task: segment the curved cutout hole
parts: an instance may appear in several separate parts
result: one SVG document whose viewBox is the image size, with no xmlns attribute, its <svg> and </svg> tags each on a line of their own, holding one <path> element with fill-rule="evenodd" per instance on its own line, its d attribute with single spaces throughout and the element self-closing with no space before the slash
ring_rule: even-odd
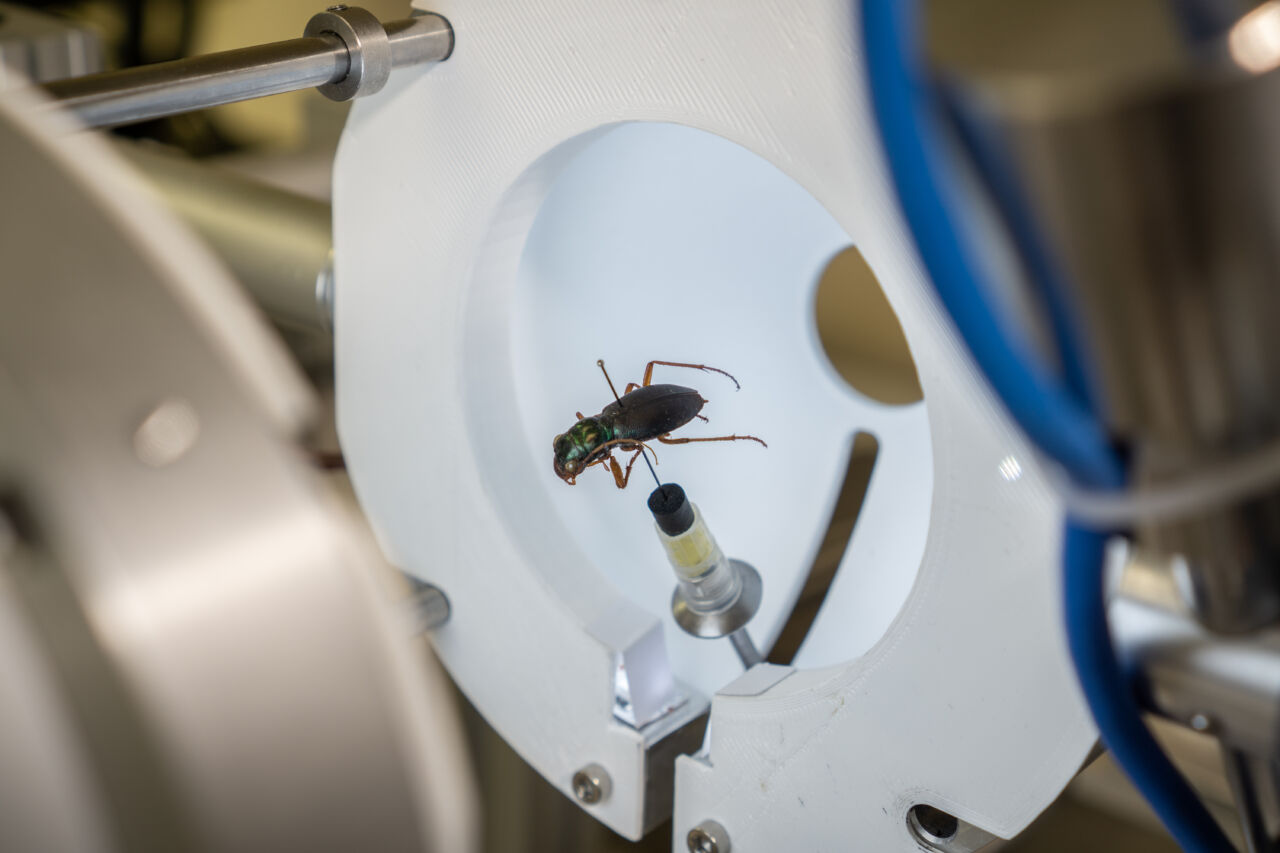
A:
<svg viewBox="0 0 1280 853">
<path fill-rule="evenodd" d="M 899 321 L 872 270 L 856 247 L 850 246 L 833 257 L 823 271 L 818 283 L 814 304 L 818 336 L 829 362 L 846 382 L 864 396 L 889 405 L 903 405 L 919 402 L 923 397 L 916 368 Z"/>
<path fill-rule="evenodd" d="M 636 491 L 648 473 L 638 459 L 630 492 L 619 492 L 604 469 L 568 488 L 552 472 L 549 438 L 613 399 L 594 362 L 605 358 L 620 393 L 651 358 L 712 364 L 739 377 L 743 393 L 711 377 L 686 379 L 709 400 L 709 424 L 689 424 L 689 437 L 748 432 L 770 442 L 769 449 L 725 444 L 659 450 L 658 476 L 679 482 L 702 504 L 727 554 L 746 559 L 762 572 L 766 593 L 751 630 L 762 641 L 779 635 L 802 595 L 810 613 L 776 652 L 807 668 L 841 665 L 866 652 L 885 632 L 909 595 L 926 541 L 932 489 L 932 448 L 924 405 L 889 411 L 877 399 L 906 403 L 921 396 L 899 323 L 868 270 L 861 289 L 879 309 L 817 296 L 822 321 L 853 312 L 873 333 L 886 317 L 898 355 L 874 359 L 904 377 L 908 393 L 841 387 L 819 341 L 814 310 L 819 281 L 850 262 L 865 269 L 860 255 L 844 251 L 855 238 L 802 185 L 748 149 L 703 130 L 673 124 L 625 123 L 562 144 L 509 195 L 480 259 L 467 311 L 468 415 L 482 473 L 518 548 L 557 594 L 595 622 L 604 601 L 623 600 L 662 622 L 670 667 L 677 680 L 708 695 L 739 676 L 742 665 L 727 644 L 705 642 L 680 630 L 670 618 L 672 580 Z M 874 462 L 895 477 L 877 498 L 861 507 L 870 465 L 862 455 L 862 484 L 836 464 L 860 427 L 881 437 Z M 523 442 L 512 440 L 511 421 L 492 417 L 514 401 Z M 834 499 L 842 489 L 858 492 L 834 513 L 845 529 L 830 533 Z M 762 493 L 787 495 L 784 524 Z M 848 535 L 859 512 L 868 513 L 856 540 Z M 814 572 L 819 547 L 827 561 Z M 865 549 L 874 559 L 849 559 Z"/>
<path fill-rule="evenodd" d="M 928 844 L 936 844 L 954 839 L 959 829 L 959 821 L 955 816 L 929 805 L 919 804 L 910 809 L 909 819 L 913 832 L 923 841 Z"/>
<path fill-rule="evenodd" d="M 879 450 L 879 443 L 871 433 L 859 432 L 854 437 L 844 480 L 821 543 L 796 602 L 767 658 L 770 663 L 788 665 L 792 663 L 821 608 L 851 540 L 866 494 Z"/>
<path fill-rule="evenodd" d="M 997 840 L 997 836 L 959 819 L 950 813 L 926 804 L 917 804 L 907 812 L 907 825 L 912 835 L 925 849 L 939 851 L 943 853 L 975 853 Z"/>
</svg>

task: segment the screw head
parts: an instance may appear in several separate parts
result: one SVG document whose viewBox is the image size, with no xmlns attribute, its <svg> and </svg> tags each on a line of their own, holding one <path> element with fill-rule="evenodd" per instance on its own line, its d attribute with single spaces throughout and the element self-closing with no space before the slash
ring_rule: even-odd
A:
<svg viewBox="0 0 1280 853">
<path fill-rule="evenodd" d="M 1189 720 L 1189 726 L 1195 731 L 1203 733 L 1211 732 L 1213 728 L 1213 719 L 1206 714 L 1201 712 L 1197 712 L 1192 715 Z"/>
<path fill-rule="evenodd" d="M 159 468 L 171 464 L 187 454 L 195 444 L 200 432 L 200 420 L 193 405 L 183 398 L 173 397 L 161 402 L 151 411 L 136 429 L 133 436 L 134 451 L 138 459 L 148 466 Z"/>
<path fill-rule="evenodd" d="M 609 795 L 611 788 L 611 781 L 607 772 L 599 765 L 593 763 L 582 768 L 575 773 L 572 779 L 572 789 L 577 800 L 585 805 L 594 805 L 606 799 Z"/>
<path fill-rule="evenodd" d="M 336 4 L 327 7 L 325 11 L 332 12 L 339 12 L 346 11 L 349 7 L 345 4 Z"/>
<path fill-rule="evenodd" d="M 706 820 L 690 830 L 686 838 L 687 846 L 689 853 L 731 853 L 731 844 L 728 834 L 724 827 L 715 821 Z"/>
</svg>

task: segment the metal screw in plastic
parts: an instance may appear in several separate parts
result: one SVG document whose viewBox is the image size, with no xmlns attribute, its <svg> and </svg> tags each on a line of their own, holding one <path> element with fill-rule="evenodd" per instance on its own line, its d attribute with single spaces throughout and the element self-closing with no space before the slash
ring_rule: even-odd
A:
<svg viewBox="0 0 1280 853">
<path fill-rule="evenodd" d="M 412 591 L 408 602 L 414 634 L 426 634 L 447 623 L 451 614 L 451 608 L 447 597 L 441 589 L 411 576 L 407 577 Z"/>
<path fill-rule="evenodd" d="M 705 820 L 690 831 L 687 836 L 687 846 L 690 853 L 731 853 L 731 844 L 728 833 L 722 825 L 712 820 Z"/>
<path fill-rule="evenodd" d="M 601 765 L 592 763 L 577 771 L 574 775 L 572 781 L 573 792 L 578 801 L 585 805 L 594 805 L 608 798 L 611 788 L 611 780 L 609 775 Z"/>
</svg>

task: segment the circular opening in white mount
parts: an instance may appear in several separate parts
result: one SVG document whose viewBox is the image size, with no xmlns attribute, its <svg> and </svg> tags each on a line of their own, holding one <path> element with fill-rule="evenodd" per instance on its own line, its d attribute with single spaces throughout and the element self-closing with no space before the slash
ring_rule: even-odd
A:
<svg viewBox="0 0 1280 853">
<path fill-rule="evenodd" d="M 511 312 L 511 357 L 517 404 L 510 431 L 524 438 L 545 492 L 527 498 L 548 505 L 597 570 L 629 599 L 663 621 L 669 658 L 677 678 L 709 694 L 742 673 L 729 642 L 699 640 L 681 633 L 669 614 L 674 579 L 653 531 L 645 500 L 655 483 L 639 460 L 624 491 L 603 466 L 588 469 L 572 487 L 552 472 L 552 439 L 584 415 L 598 413 L 614 397 L 595 362 L 603 358 L 619 394 L 654 360 L 702 363 L 730 372 L 742 387 L 715 373 L 657 366 L 652 380 L 695 388 L 705 399 L 706 424 L 695 420 L 676 434 L 691 437 L 756 434 L 769 444 L 733 441 L 673 446 L 655 443 L 660 478 L 681 484 L 700 508 L 727 555 L 752 563 L 764 579 L 764 601 L 750 628 L 757 645 L 766 650 L 784 625 L 813 566 L 842 486 L 856 433 L 871 432 L 880 447 L 862 511 L 824 604 L 794 662 L 802 667 L 840 664 L 865 652 L 887 629 L 910 591 L 923 552 L 932 495 L 932 457 L 924 403 L 891 407 L 859 394 L 841 380 L 822 351 L 813 316 L 815 287 L 827 264 L 851 243 L 849 236 L 812 195 L 769 162 L 711 133 L 671 124 L 630 123 L 613 128 L 584 145 L 556 176 L 535 217 L 520 261 Z"/>
</svg>

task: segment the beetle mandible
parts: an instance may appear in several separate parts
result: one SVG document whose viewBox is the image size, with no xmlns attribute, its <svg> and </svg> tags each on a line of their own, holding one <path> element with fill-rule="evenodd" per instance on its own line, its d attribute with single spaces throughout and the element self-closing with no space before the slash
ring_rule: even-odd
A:
<svg viewBox="0 0 1280 853">
<path fill-rule="evenodd" d="M 645 442 L 655 440 L 665 444 L 682 444 L 698 442 L 749 440 L 768 446 L 761 438 L 749 435 L 734 435 L 702 438 L 674 438 L 669 434 L 696 418 L 707 420 L 699 413 L 706 402 L 695 389 L 671 384 L 651 384 L 654 365 L 686 368 L 718 373 L 730 378 L 739 389 L 737 379 L 725 371 L 705 365 L 654 360 L 647 363 L 641 384 L 629 383 L 621 397 L 617 394 L 601 360 L 597 360 L 616 399 L 604 407 L 599 414 L 589 417 L 576 412 L 577 423 L 553 439 L 553 465 L 556 475 L 573 486 L 578 475 L 593 465 L 607 466 L 618 488 L 625 488 L 637 457 L 649 449 Z M 615 450 L 622 452 L 634 452 L 624 471 L 613 456 Z"/>
</svg>

